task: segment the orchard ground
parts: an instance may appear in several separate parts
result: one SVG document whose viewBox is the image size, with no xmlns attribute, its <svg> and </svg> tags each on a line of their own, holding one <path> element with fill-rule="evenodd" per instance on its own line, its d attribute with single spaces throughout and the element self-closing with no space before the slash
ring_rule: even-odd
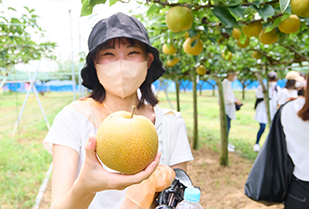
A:
<svg viewBox="0 0 309 209">
<path fill-rule="evenodd" d="M 212 91 L 204 91 L 200 94 L 198 93 L 199 148 L 193 152 L 195 160 L 188 164 L 188 172 L 194 185 L 201 188 L 201 204 L 205 209 L 252 208 L 283 208 L 282 204 L 268 207 L 250 200 L 244 194 L 244 185 L 257 153 L 252 151 L 259 124 L 254 119 L 254 102 L 255 96 L 254 91 L 246 91 L 246 98 L 241 101 L 245 104 L 237 114 L 237 120 L 233 121 L 229 141 L 237 147 L 234 153 L 229 153 L 229 167 L 223 167 L 219 165 L 220 153 L 219 107 L 217 96 L 212 96 Z M 47 132 L 47 129 L 35 97 L 31 94 L 27 103 L 17 134 L 13 138 L 11 135 L 25 95 L 12 93 L 0 94 L 0 163 L 0 209 L 21 208 L 31 208 L 43 179 L 52 159 L 50 155 L 45 151 L 41 143 Z M 40 96 L 41 101 L 50 124 L 51 124 L 56 114 L 67 104 L 73 100 L 73 93 L 61 93 L 47 92 L 44 96 Z M 193 122 L 193 99 L 192 92 L 180 92 L 180 110 L 186 122 L 190 141 L 192 144 Z M 39 208 L 48 209 L 50 202 L 50 181 L 49 181 Z M 170 105 L 164 92 L 158 92 L 160 106 L 170 108 Z M 176 109 L 176 95 L 171 91 L 168 95 L 174 109 Z M 262 145 L 267 134 L 267 130 L 260 141 Z M 241 98 L 241 92 L 235 91 L 236 97 Z"/>
</svg>

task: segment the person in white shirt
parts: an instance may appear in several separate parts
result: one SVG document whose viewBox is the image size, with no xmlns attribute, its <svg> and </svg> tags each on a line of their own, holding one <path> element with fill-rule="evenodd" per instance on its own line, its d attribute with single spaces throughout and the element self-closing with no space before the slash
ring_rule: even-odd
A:
<svg viewBox="0 0 309 209">
<path fill-rule="evenodd" d="M 260 148 L 259 142 L 261 137 L 265 130 L 266 125 L 268 122 L 267 112 L 266 109 L 266 105 L 264 100 L 264 96 L 263 89 L 261 85 L 259 85 L 256 90 L 256 96 L 255 109 L 256 111 L 255 116 L 255 120 L 259 123 L 260 127 L 258 133 L 257 132 L 256 142 L 252 150 L 257 152 L 261 149 Z M 268 73 L 269 87 L 269 101 L 270 115 L 272 120 L 277 110 L 277 105 L 278 95 L 280 92 L 280 88 L 277 84 L 277 73 L 273 71 Z"/>
<path fill-rule="evenodd" d="M 186 124 L 180 113 L 175 111 L 163 109 L 158 106 L 158 100 L 151 90 L 151 84 L 161 76 L 165 71 L 159 56 L 159 51 L 151 45 L 147 31 L 140 21 L 134 17 L 119 12 L 105 19 L 100 20 L 93 28 L 88 39 L 89 51 L 86 58 L 86 64 L 81 71 L 84 86 L 92 90 L 90 94 L 84 98 L 74 101 L 60 111 L 55 118 L 52 126 L 43 142 L 44 146 L 53 156 L 53 166 L 51 204 L 51 209 L 57 208 L 74 209 L 108 209 L 131 208 L 126 200 L 131 200 L 128 196 L 131 190 L 127 187 L 133 184 L 143 183 L 154 172 L 157 165 L 169 172 L 176 168 L 186 171 L 187 167 L 187 162 L 193 159 L 187 135 Z M 90 136 L 95 136 L 102 121 L 114 112 L 121 111 L 131 112 L 133 104 L 137 108 L 134 114 L 146 116 L 155 126 L 158 136 L 159 142 L 157 158 L 143 171 L 135 175 L 113 174 L 99 161 L 96 155 L 96 138 Z M 132 194 L 135 195 L 143 195 L 152 189 Z M 132 203 L 138 205 L 144 201 L 133 199 Z M 137 95 L 138 87 L 141 91 L 141 100 Z M 166 114 L 172 122 L 167 125 Z M 157 189 L 153 187 L 153 192 Z"/>
<path fill-rule="evenodd" d="M 309 87 L 306 85 L 305 93 L 305 97 L 300 97 L 295 100 L 288 103 L 282 108 L 281 122 L 285 136 L 287 148 L 287 151 L 293 162 L 294 166 L 293 176 L 285 202 L 285 209 L 308 209 L 309 207 L 309 140 Z"/>
<path fill-rule="evenodd" d="M 237 72 L 231 72 L 233 71 L 229 72 L 226 78 L 222 81 L 222 85 L 224 97 L 225 109 L 227 121 L 227 136 L 229 136 L 229 132 L 231 127 L 231 120 L 235 120 L 236 118 L 235 111 L 236 113 L 236 105 L 242 106 L 241 105 L 243 104 L 235 98 L 232 87 L 232 82 L 236 81 L 237 79 Z M 228 144 L 228 150 L 232 152 L 234 151 L 235 147 L 235 146 L 229 143 Z"/>
<path fill-rule="evenodd" d="M 289 71 L 286 75 L 285 77 L 287 81 L 285 86 L 281 91 L 278 97 L 278 108 L 283 104 L 287 102 L 295 99 L 298 98 L 298 90 L 302 88 L 304 86 L 305 82 L 305 80 L 298 72 L 294 71 Z"/>
</svg>

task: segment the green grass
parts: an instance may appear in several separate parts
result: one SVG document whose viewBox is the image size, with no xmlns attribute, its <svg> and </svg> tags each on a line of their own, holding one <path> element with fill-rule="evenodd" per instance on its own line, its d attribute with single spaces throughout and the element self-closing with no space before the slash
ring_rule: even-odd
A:
<svg viewBox="0 0 309 209">
<path fill-rule="evenodd" d="M 0 94 L 0 208 L 4 208 L 8 209 L 12 208 L 16 209 L 27 208 L 31 208 L 34 204 L 35 199 L 46 172 L 52 160 L 52 156 L 42 147 L 42 142 L 48 130 L 35 96 L 31 93 L 21 118 L 21 120 L 15 136 L 12 136 L 13 130 L 26 95 L 21 93 L 7 92 L 4 94 Z M 67 104 L 73 100 L 73 93 L 46 93 L 45 96 L 40 96 L 40 100 L 44 109 L 46 115 L 51 125 L 56 114 Z"/>
<path fill-rule="evenodd" d="M 255 110 L 254 111 L 255 94 L 254 90 L 246 91 L 245 100 L 241 100 L 242 95 L 242 91 L 235 91 L 235 97 L 239 99 L 245 104 L 241 108 L 241 110 L 236 112 L 237 120 L 232 120 L 229 138 L 229 142 L 236 146 L 236 153 L 252 161 L 257 157 L 257 153 L 252 151 L 253 146 L 256 140 L 256 135 L 259 128 L 259 123 L 254 120 Z M 220 152 L 220 128 L 219 113 L 218 96 L 212 96 L 212 91 L 203 91 L 201 95 L 198 91 L 198 104 L 198 143 L 199 147 L 203 146 L 207 146 L 216 151 Z M 192 137 L 193 133 L 193 97 L 192 92 L 181 92 L 180 99 L 180 110 L 186 122 L 189 137 Z M 170 108 L 170 106 L 167 100 L 164 92 L 159 92 L 158 96 L 160 101 L 160 106 Z M 176 109 L 176 95 L 173 91 L 168 94 L 174 109 Z M 261 146 L 265 140 L 268 130 L 266 130 L 261 138 L 260 142 Z"/>
<path fill-rule="evenodd" d="M 31 208 L 34 204 L 35 198 L 49 166 L 52 160 L 52 156 L 43 148 L 42 142 L 48 131 L 44 120 L 35 96 L 31 93 L 22 116 L 19 127 L 15 136 L 11 136 L 20 110 L 23 102 L 26 95 L 19 93 L 6 93 L 0 95 L 0 208 L 4 208 L 9 209 L 13 208 L 24 209 Z M 237 114 L 237 120 L 232 121 L 232 127 L 230 133 L 230 142 L 236 145 L 236 152 L 242 156 L 251 160 L 255 159 L 257 153 L 252 151 L 259 125 L 254 119 L 254 111 L 253 107 L 255 99 L 254 91 L 247 91 L 245 100 L 243 101 L 244 105 Z M 220 148 L 220 138 L 219 109 L 217 96 L 212 96 L 212 91 L 203 91 L 201 97 L 198 92 L 198 107 L 199 147 L 207 146 L 219 152 Z M 55 116 L 62 108 L 73 100 L 73 93 L 62 93 L 51 92 L 39 97 L 50 124 L 51 125 Z M 193 97 L 191 92 L 182 92 L 180 96 L 182 114 L 186 122 L 189 136 L 192 137 L 193 127 Z M 165 96 L 164 92 L 159 92 L 160 106 L 170 108 L 170 106 Z M 174 92 L 170 92 L 169 97 L 176 110 L 176 96 Z M 241 98 L 241 92 L 235 92 L 236 98 Z M 267 133 L 264 133 L 260 143 L 262 144 L 265 139 Z"/>
</svg>

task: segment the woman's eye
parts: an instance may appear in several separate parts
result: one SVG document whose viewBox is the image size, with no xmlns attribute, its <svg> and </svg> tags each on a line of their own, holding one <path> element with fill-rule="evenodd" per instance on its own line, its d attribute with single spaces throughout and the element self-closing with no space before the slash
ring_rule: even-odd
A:
<svg viewBox="0 0 309 209">
<path fill-rule="evenodd" d="M 137 51 L 133 51 L 128 54 L 139 54 L 139 52 Z"/>
<path fill-rule="evenodd" d="M 105 56 L 114 55 L 110 52 L 107 52 L 102 55 Z"/>
</svg>

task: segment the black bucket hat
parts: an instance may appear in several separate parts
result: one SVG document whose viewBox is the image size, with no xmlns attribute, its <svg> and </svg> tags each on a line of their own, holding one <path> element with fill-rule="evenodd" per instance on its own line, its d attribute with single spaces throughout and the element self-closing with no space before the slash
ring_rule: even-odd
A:
<svg viewBox="0 0 309 209">
<path fill-rule="evenodd" d="M 81 72 L 81 75 L 83 80 L 82 85 L 92 90 L 94 87 L 96 76 L 96 72 L 92 58 L 95 54 L 100 46 L 105 43 L 112 39 L 117 38 L 131 38 L 146 44 L 147 51 L 151 52 L 154 56 L 154 60 L 148 70 L 146 79 L 151 83 L 158 79 L 165 71 L 165 69 L 162 64 L 159 58 L 159 53 L 157 49 L 151 45 L 148 35 L 147 31 L 140 21 L 133 17 L 127 15 L 123 13 L 119 12 L 109 17 L 109 18 L 100 20 L 93 28 L 89 36 L 88 40 L 88 44 L 89 52 L 86 58 L 86 63 L 84 67 Z"/>
</svg>

